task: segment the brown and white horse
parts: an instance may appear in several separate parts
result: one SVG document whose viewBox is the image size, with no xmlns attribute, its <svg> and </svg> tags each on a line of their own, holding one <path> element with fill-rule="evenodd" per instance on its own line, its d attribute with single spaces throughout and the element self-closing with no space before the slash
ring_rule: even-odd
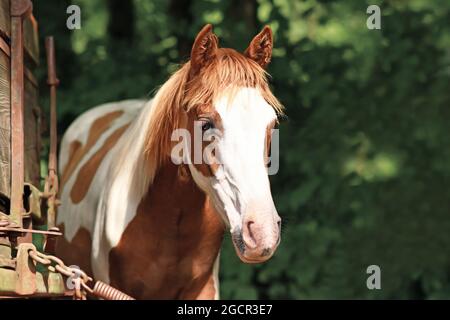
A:
<svg viewBox="0 0 450 320">
<path fill-rule="evenodd" d="M 63 137 L 60 154 L 60 168 L 62 184 L 61 205 L 58 215 L 58 224 L 64 232 L 64 238 L 58 241 L 57 252 L 62 258 L 136 298 L 191 299 L 207 299 L 218 298 L 218 262 L 222 238 L 227 227 L 230 231 L 236 251 L 241 260 L 248 263 L 263 262 L 272 256 L 280 241 L 280 220 L 272 199 L 266 163 L 270 146 L 272 129 L 282 108 L 269 89 L 264 68 L 270 61 L 273 43 L 271 30 L 267 26 L 253 39 L 243 55 L 229 48 L 220 48 L 210 25 L 206 25 L 199 33 L 193 45 L 191 59 L 175 72 L 150 101 L 131 100 L 101 105 L 88 111 L 75 120 Z M 184 129 L 194 135 L 199 129 L 204 135 L 213 130 L 220 133 L 214 140 L 216 150 L 209 155 L 221 161 L 174 164 L 170 155 L 175 145 L 172 133 L 178 129 Z M 201 149 L 205 151 L 212 142 L 201 140 Z M 182 157 L 189 158 L 190 152 L 183 152 Z"/>
</svg>

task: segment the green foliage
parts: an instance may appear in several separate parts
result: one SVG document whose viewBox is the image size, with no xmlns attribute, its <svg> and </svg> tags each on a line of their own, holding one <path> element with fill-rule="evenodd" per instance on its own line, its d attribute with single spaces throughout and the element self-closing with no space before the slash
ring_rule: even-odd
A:
<svg viewBox="0 0 450 320">
<path fill-rule="evenodd" d="M 251 15 L 236 1 L 179 1 L 184 7 L 171 7 L 170 2 L 135 0 L 135 39 L 129 46 L 108 37 L 106 25 L 108 21 L 107 9 L 103 1 L 77 0 L 82 10 L 82 29 L 71 32 L 61 31 L 61 19 L 66 10 L 54 8 L 54 2 L 37 2 L 36 8 L 41 27 L 45 26 L 45 34 L 55 33 L 62 46 L 57 55 L 65 64 L 59 64 L 62 86 L 59 95 L 59 111 L 61 132 L 80 113 L 99 103 L 148 95 L 188 56 L 189 46 L 202 24 L 213 23 L 222 45 L 243 50 L 262 24 L 270 24 L 275 32 L 274 60 L 269 68 L 273 90 L 286 107 L 289 120 L 281 125 L 281 151 L 280 172 L 272 178 L 272 188 L 276 204 L 284 224 L 281 244 L 275 256 L 266 264 L 253 266 L 241 264 L 227 237 L 221 256 L 221 292 L 223 298 L 291 298 L 300 299 L 323 298 L 427 298 L 450 298 L 450 256 L 446 249 L 450 247 L 450 145 L 449 141 L 450 97 L 450 6 L 448 1 L 390 1 L 258 0 Z M 366 287 L 366 267 L 372 264 L 380 265 L 382 273 L 382 290 L 369 291 Z M 382 30 L 368 30 L 366 8 L 373 3 L 380 4 L 382 12 Z"/>
</svg>

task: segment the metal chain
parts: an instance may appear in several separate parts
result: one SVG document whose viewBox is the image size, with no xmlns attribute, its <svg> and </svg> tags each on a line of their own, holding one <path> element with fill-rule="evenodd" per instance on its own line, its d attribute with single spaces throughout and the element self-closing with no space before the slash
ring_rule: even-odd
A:
<svg viewBox="0 0 450 320">
<path fill-rule="evenodd" d="M 28 252 L 31 259 L 47 267 L 52 272 L 58 272 L 72 280 L 72 284 L 74 285 L 73 297 L 77 300 L 85 300 L 87 292 L 88 293 L 99 298 L 110 300 L 134 300 L 132 297 L 100 281 L 96 281 L 93 289 L 87 284 L 93 281 L 93 279 L 80 269 L 66 266 L 62 260 L 52 255 L 45 254 L 34 249 L 30 249 Z"/>
<path fill-rule="evenodd" d="M 45 266 L 52 272 L 58 272 L 67 277 L 72 279 L 73 284 L 75 288 L 74 293 L 74 299 L 81 300 L 86 300 L 86 292 L 93 294 L 93 290 L 86 284 L 94 280 L 85 273 L 85 272 L 77 268 L 70 267 L 66 266 L 62 260 L 54 256 L 45 254 L 36 250 L 30 249 L 28 253 L 31 258 L 35 261 Z"/>
</svg>

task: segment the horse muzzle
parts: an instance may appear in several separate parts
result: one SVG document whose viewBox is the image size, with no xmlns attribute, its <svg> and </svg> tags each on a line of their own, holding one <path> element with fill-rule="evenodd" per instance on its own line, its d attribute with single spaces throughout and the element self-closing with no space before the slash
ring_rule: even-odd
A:
<svg viewBox="0 0 450 320">
<path fill-rule="evenodd" d="M 242 229 L 235 232 L 232 236 L 233 243 L 237 254 L 243 263 L 261 263 L 266 261 L 272 257 L 280 242 L 280 221 L 277 222 L 275 226 L 268 229 L 266 225 L 262 224 L 258 224 L 254 221 L 249 220 L 244 221 Z"/>
</svg>

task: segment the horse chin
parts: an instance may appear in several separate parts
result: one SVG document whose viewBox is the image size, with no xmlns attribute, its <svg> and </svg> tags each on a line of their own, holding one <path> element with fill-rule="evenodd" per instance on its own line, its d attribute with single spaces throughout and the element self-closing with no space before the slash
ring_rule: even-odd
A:
<svg viewBox="0 0 450 320">
<path fill-rule="evenodd" d="M 267 261 L 272 257 L 270 256 L 266 257 L 257 259 L 250 259 L 245 257 L 245 256 L 238 254 L 239 257 L 242 262 L 248 264 L 258 264 L 263 263 Z"/>
<path fill-rule="evenodd" d="M 267 261 L 271 258 L 273 254 L 272 254 L 269 256 L 261 257 L 256 259 L 247 257 L 246 258 L 245 254 L 241 254 L 238 249 L 234 245 L 236 252 L 236 253 L 239 258 L 243 263 L 250 264 L 258 264 L 263 263 Z"/>
</svg>

